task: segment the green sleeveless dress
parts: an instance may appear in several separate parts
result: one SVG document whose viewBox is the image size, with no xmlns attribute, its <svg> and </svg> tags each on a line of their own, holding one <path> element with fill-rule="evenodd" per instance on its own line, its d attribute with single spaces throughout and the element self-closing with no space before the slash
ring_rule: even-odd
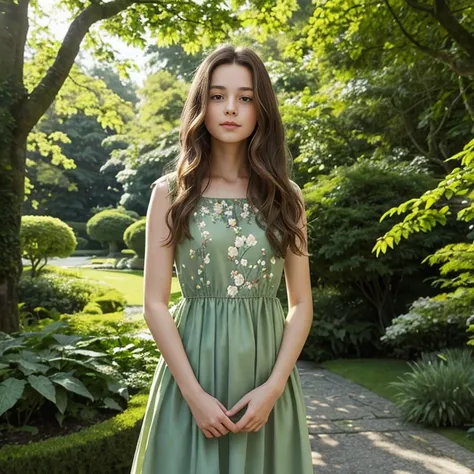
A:
<svg viewBox="0 0 474 474">
<path fill-rule="evenodd" d="M 229 409 L 244 395 L 267 380 L 275 364 L 283 334 L 286 315 L 276 294 L 282 277 L 284 259 L 275 257 L 263 229 L 256 222 L 257 210 L 251 206 L 246 198 L 225 198 L 201 197 L 190 220 L 190 231 L 194 240 L 184 239 L 175 249 L 175 267 L 183 295 L 172 313 L 189 360 L 197 379 L 205 391 L 215 397 Z M 218 438 L 206 438 L 194 420 L 191 412 L 162 356 L 154 374 L 144 418 L 134 456 L 131 474 L 313 474 L 312 457 L 301 382 L 296 366 L 288 379 L 284 392 L 277 401 L 266 423 L 256 432 L 229 433 Z M 174 191 L 173 174 L 168 174 L 169 188 Z M 236 421 L 243 415 L 244 409 L 232 419 Z"/>
</svg>

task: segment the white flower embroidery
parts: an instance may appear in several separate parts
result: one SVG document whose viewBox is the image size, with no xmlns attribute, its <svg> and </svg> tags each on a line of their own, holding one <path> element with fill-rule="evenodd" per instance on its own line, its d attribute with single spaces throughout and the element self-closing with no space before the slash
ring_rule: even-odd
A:
<svg viewBox="0 0 474 474">
<path fill-rule="evenodd" d="M 203 221 L 202 221 L 198 224 L 199 228 L 205 227 L 206 225 L 207 224 Z"/>
<path fill-rule="evenodd" d="M 246 240 L 247 240 L 247 244 L 250 246 L 255 246 L 257 244 L 257 240 L 256 240 L 254 235 L 253 234 L 249 234 Z"/>
<path fill-rule="evenodd" d="M 243 246 L 245 244 L 245 240 L 246 240 L 245 236 L 237 236 L 235 239 L 235 244 L 234 242 L 235 247 L 239 248 Z"/>
<path fill-rule="evenodd" d="M 232 246 L 228 248 L 228 256 L 232 258 L 237 256 L 238 254 L 238 249 L 235 247 Z"/>
<path fill-rule="evenodd" d="M 228 219 L 228 223 L 231 227 L 235 227 L 237 223 L 236 219 L 232 218 L 230 218 Z"/>
<path fill-rule="evenodd" d="M 247 259 L 241 259 L 240 262 L 242 266 L 247 266 Z"/>
<path fill-rule="evenodd" d="M 274 256 L 272 256 L 270 260 L 271 263 L 274 264 L 276 263 L 276 260 Z"/>
<path fill-rule="evenodd" d="M 242 274 L 238 273 L 234 278 L 235 284 L 237 286 L 241 286 L 244 282 L 244 278 Z"/>
<path fill-rule="evenodd" d="M 235 286 L 233 286 L 229 285 L 227 289 L 228 296 L 229 295 L 233 297 L 237 294 L 238 290 L 239 289 Z"/>
<path fill-rule="evenodd" d="M 204 259 L 204 264 L 209 264 L 210 262 L 210 256 L 209 258 L 210 254 L 208 253 L 207 253 Z"/>
</svg>

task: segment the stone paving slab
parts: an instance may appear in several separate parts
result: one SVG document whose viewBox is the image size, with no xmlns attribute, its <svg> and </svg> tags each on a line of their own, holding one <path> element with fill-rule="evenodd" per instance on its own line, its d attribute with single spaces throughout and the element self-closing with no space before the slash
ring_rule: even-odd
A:
<svg viewBox="0 0 474 474">
<path fill-rule="evenodd" d="M 307 412 L 307 417 L 313 454 L 314 474 L 474 474 L 474 453 L 460 446 L 441 435 L 418 425 L 401 422 L 398 408 L 393 403 L 358 385 L 311 362 L 298 360 L 298 367 L 303 386 Z"/>
</svg>

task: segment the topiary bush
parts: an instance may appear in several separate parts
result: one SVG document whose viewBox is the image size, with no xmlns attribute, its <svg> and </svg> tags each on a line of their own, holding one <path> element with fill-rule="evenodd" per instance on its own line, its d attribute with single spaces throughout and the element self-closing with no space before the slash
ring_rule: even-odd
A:
<svg viewBox="0 0 474 474">
<path fill-rule="evenodd" d="M 136 255 L 128 264 L 130 268 L 139 269 L 143 269 L 144 264 L 145 248 L 146 220 L 145 217 L 129 226 L 126 230 L 123 237 L 126 244 L 128 248 L 135 251 Z"/>
<path fill-rule="evenodd" d="M 116 210 L 104 210 L 93 216 L 87 223 L 87 232 L 90 238 L 102 242 L 106 242 L 109 246 L 109 254 L 114 255 L 118 253 L 119 249 L 119 244 L 123 242 L 123 234 L 128 227 L 135 222 L 135 219 L 124 213 Z"/>
<path fill-rule="evenodd" d="M 472 350 L 468 348 L 462 349 L 447 349 L 436 355 L 428 353 L 423 353 L 420 360 L 409 364 L 413 370 L 404 377 L 399 377 L 400 382 L 391 382 L 390 385 L 397 389 L 396 403 L 400 409 L 404 421 L 419 423 L 432 427 L 462 427 L 474 421 L 474 359 Z"/>
<path fill-rule="evenodd" d="M 55 257 L 68 257 L 73 253 L 76 247 L 77 243 L 76 237 L 72 228 L 58 218 L 47 216 L 22 216 L 20 233 L 22 256 L 31 262 L 32 276 L 36 276 L 44 267 L 48 263 L 48 258 Z"/>
</svg>

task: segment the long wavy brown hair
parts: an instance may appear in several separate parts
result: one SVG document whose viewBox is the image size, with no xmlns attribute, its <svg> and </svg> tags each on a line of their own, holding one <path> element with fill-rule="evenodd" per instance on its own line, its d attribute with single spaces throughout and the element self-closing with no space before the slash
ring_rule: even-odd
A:
<svg viewBox="0 0 474 474">
<path fill-rule="evenodd" d="M 176 194 L 172 204 L 166 214 L 166 222 L 171 234 L 163 245 L 178 244 L 183 237 L 192 238 L 189 229 L 189 219 L 201 195 L 202 182 L 210 176 L 210 164 L 211 136 L 204 123 L 208 100 L 211 75 L 217 66 L 224 64 L 236 64 L 248 68 L 252 75 L 255 102 L 257 111 L 257 124 L 254 131 L 248 138 L 247 156 L 248 160 L 249 178 L 247 197 L 249 204 L 258 208 L 257 223 L 266 233 L 268 239 L 277 256 L 285 258 L 288 247 L 298 255 L 303 255 L 308 247 L 298 223 L 304 211 L 303 202 L 300 198 L 296 183 L 290 180 L 289 175 L 293 162 L 285 140 L 283 123 L 279 112 L 277 99 L 268 73 L 260 57 L 249 48 L 222 45 L 207 56 L 196 70 L 181 116 L 180 132 L 180 154 L 164 171 L 174 178 Z"/>
</svg>

